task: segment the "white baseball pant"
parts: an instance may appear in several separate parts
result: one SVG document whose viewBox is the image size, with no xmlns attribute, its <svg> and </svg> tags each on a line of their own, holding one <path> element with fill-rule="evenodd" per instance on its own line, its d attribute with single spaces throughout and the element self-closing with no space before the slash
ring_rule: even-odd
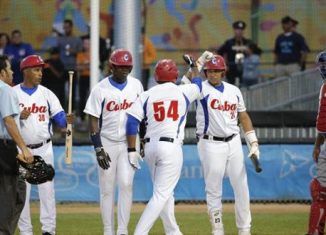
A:
<svg viewBox="0 0 326 235">
<path fill-rule="evenodd" d="M 55 235 L 56 223 L 56 207 L 54 187 L 54 181 L 50 181 L 38 185 L 38 190 L 40 202 L 40 221 L 42 225 L 42 232 L 48 232 Z M 31 221 L 30 204 L 30 200 L 31 184 L 26 182 L 26 198 L 25 205 L 20 217 L 18 224 L 19 229 L 21 235 L 33 235 L 33 229 Z M 38 155 L 42 157 L 47 164 L 54 166 L 53 155 L 53 149 L 52 142 L 50 142 L 36 149 L 30 149 L 33 155 Z"/>
<path fill-rule="evenodd" d="M 105 150 L 109 155 L 111 160 L 109 169 L 104 170 L 98 166 L 100 189 L 100 204 L 102 216 L 102 220 L 104 227 L 104 235 L 115 235 L 114 228 L 114 216 L 115 188 L 117 183 L 119 192 L 118 197 L 118 223 L 117 234 L 128 234 L 128 225 L 130 216 L 132 201 L 132 191 L 133 179 L 135 171 L 131 166 L 128 159 L 127 144 L 126 142 L 115 142 L 101 137 L 102 143 Z"/>
<path fill-rule="evenodd" d="M 208 211 L 209 215 L 211 211 L 222 211 L 222 194 L 223 178 L 225 174 L 229 177 L 230 182 L 234 192 L 235 200 L 236 224 L 239 231 L 250 231 L 251 223 L 250 202 L 248 185 L 241 140 L 240 135 L 236 135 L 232 140 L 228 142 L 200 139 L 198 143 L 198 148 L 200 160 L 203 168 L 204 175 L 206 196 Z"/>
<path fill-rule="evenodd" d="M 145 159 L 149 167 L 153 184 L 153 194 L 140 218 L 135 230 L 134 235 L 147 235 L 157 218 L 160 216 L 162 220 L 166 235 L 182 235 L 177 224 L 174 213 L 174 200 L 173 191 L 180 177 L 183 161 L 182 148 L 182 144 L 176 141 L 173 143 L 151 139 L 150 142 L 145 144 Z"/>
</svg>

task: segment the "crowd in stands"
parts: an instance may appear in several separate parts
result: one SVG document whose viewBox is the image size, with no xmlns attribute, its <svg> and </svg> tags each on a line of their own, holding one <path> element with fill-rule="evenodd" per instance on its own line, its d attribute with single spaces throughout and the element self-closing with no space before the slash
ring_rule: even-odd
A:
<svg viewBox="0 0 326 235">
<path fill-rule="evenodd" d="M 62 31 L 57 30 L 57 27 L 53 27 L 53 32 L 46 62 L 50 66 L 45 69 L 42 84 L 55 92 L 64 108 L 67 106 L 67 92 L 68 71 L 72 70 L 76 72 L 78 79 L 75 80 L 73 88 L 73 109 L 76 110 L 77 117 L 76 121 L 80 124 L 85 124 L 85 118 L 83 111 L 90 86 L 90 37 L 89 30 L 86 35 L 76 36 L 73 31 L 74 24 L 72 20 L 66 19 L 63 23 Z M 234 22 L 232 26 L 234 31 L 234 35 L 223 43 L 220 47 L 216 49 L 215 53 L 223 56 L 227 64 L 228 68 L 225 80 L 240 87 L 248 87 L 257 84 L 262 76 L 260 72 L 260 56 L 263 51 L 255 42 L 248 38 L 244 37 L 246 26 L 244 21 L 240 20 Z M 281 20 L 283 32 L 277 36 L 275 40 L 274 53 L 275 77 L 289 76 L 293 73 L 305 69 L 307 54 L 310 50 L 304 37 L 295 30 L 299 22 L 289 16 L 285 16 Z M 21 60 L 27 56 L 35 53 L 31 44 L 24 42 L 22 34 L 20 30 L 16 29 L 12 31 L 10 36 L 4 32 L 0 32 L 0 55 L 7 54 L 11 61 L 14 74 L 13 84 L 18 84 L 22 82 L 22 76 L 19 66 Z M 142 80 L 145 91 L 148 87 L 149 81 L 151 76 L 150 71 L 157 58 L 157 53 L 154 45 L 146 34 L 144 28 L 142 28 L 143 52 L 143 67 Z M 100 70 L 105 71 L 106 62 L 110 54 L 111 48 L 106 39 L 99 37 L 99 43 L 100 51 L 99 55 L 100 63 Z M 82 127 L 87 125 L 77 125 Z"/>
</svg>

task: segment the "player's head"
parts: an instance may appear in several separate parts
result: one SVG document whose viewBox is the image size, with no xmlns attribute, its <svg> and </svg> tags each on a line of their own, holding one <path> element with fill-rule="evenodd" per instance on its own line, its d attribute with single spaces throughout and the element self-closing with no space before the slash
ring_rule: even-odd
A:
<svg viewBox="0 0 326 235">
<path fill-rule="evenodd" d="M 318 67 L 318 69 L 321 75 L 323 80 L 326 80 L 326 50 L 325 50 L 321 52 L 317 55 L 316 59 L 316 63 Z"/>
<path fill-rule="evenodd" d="M 24 83 L 25 81 L 25 80 L 35 86 L 36 85 L 40 84 L 42 78 L 43 72 L 43 68 L 47 67 L 47 65 L 39 55 L 31 55 L 26 57 L 21 61 L 20 66 L 20 70 L 22 71 L 24 78 Z"/>
<path fill-rule="evenodd" d="M 211 60 L 205 63 L 203 68 L 205 75 L 210 82 L 214 84 L 219 84 L 224 76 L 225 76 L 226 66 L 225 62 L 223 57 L 219 55 L 214 55 Z"/>
<path fill-rule="evenodd" d="M 109 61 L 109 67 L 113 75 L 114 80 L 118 82 L 124 82 L 131 71 L 133 67 L 133 61 L 132 56 L 130 52 L 124 49 L 115 49 L 110 56 Z"/>
<path fill-rule="evenodd" d="M 13 76 L 13 72 L 11 68 L 11 64 L 10 64 L 8 56 L 4 55 L 0 55 L 0 80 L 1 80 L 6 83 L 10 85 L 12 84 Z"/>
<path fill-rule="evenodd" d="M 168 59 L 165 59 L 158 61 L 155 67 L 155 70 L 154 75 L 155 79 L 158 83 L 171 82 L 175 83 L 178 77 L 179 72 L 176 64 L 173 60 Z"/>
</svg>

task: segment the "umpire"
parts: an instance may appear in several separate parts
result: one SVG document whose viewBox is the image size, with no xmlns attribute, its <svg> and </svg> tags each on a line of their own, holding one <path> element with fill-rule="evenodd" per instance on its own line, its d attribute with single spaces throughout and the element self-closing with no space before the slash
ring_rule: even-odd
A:
<svg viewBox="0 0 326 235">
<path fill-rule="evenodd" d="M 13 74 L 9 60 L 7 56 L 0 56 L 0 154 L 0 224 L 0 235 L 9 235 L 14 234 L 20 214 L 24 206 L 26 193 L 26 187 L 25 183 L 18 175 L 19 166 L 15 157 L 18 155 L 17 145 L 21 151 L 20 159 L 28 163 L 33 161 L 33 156 L 26 146 L 19 132 L 19 111 L 18 100 L 15 93 L 9 85 L 12 84 Z"/>
</svg>

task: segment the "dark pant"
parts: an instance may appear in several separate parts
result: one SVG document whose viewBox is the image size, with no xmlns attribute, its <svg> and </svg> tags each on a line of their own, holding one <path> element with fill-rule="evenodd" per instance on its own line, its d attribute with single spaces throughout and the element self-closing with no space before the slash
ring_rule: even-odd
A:
<svg viewBox="0 0 326 235">
<path fill-rule="evenodd" d="M 240 84 L 242 83 L 242 70 L 240 69 L 236 66 L 232 65 L 232 67 L 230 64 L 228 71 L 226 73 L 227 81 L 232 84 L 235 84 L 235 81 L 238 76 Z"/>
<path fill-rule="evenodd" d="M 1 157 L 5 158 L 6 162 L 1 162 L 0 167 L 0 235 L 9 235 L 14 234 L 20 215 L 25 203 L 26 191 L 26 185 L 24 180 L 20 179 L 18 175 L 17 168 L 17 163 L 13 164 L 12 159 L 16 160 L 17 150 L 16 145 L 11 141 L 10 143 L 6 143 L 0 140 L 0 149 Z"/>
<path fill-rule="evenodd" d="M 0 235 L 9 235 L 14 234 L 21 213 L 23 209 L 25 203 L 26 191 L 26 185 L 24 181 L 17 175 L 0 175 L 0 231 Z"/>
<path fill-rule="evenodd" d="M 142 83 L 144 91 L 146 91 L 148 89 L 150 74 L 150 69 L 148 68 L 144 68 L 142 71 Z"/>
<path fill-rule="evenodd" d="M 83 111 L 85 108 L 87 100 L 89 94 L 90 78 L 87 76 L 80 76 L 79 83 L 79 113 L 82 120 L 86 119 L 85 118 L 85 114 Z"/>
</svg>

